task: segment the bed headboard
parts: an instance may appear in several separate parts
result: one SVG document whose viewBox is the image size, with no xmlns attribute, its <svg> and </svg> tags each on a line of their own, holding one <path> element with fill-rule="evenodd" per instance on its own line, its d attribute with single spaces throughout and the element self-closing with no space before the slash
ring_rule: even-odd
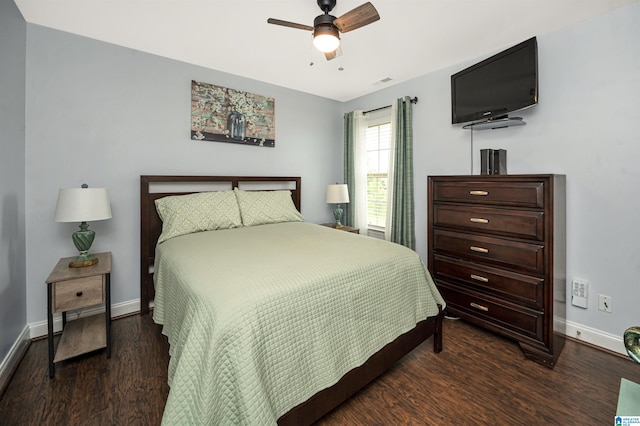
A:
<svg viewBox="0 0 640 426">
<path fill-rule="evenodd" d="M 142 175 L 140 179 L 140 222 L 141 231 L 140 248 L 141 252 L 140 263 L 141 314 L 147 314 L 149 310 L 149 302 L 154 298 L 153 268 L 155 257 L 155 247 L 162 230 L 162 222 L 155 208 L 155 200 L 170 195 L 181 195 L 198 192 L 228 190 L 235 188 L 246 190 L 290 190 L 294 204 L 299 212 L 301 197 L 301 177 L 243 176 L 177 176 L 155 175 Z"/>
</svg>

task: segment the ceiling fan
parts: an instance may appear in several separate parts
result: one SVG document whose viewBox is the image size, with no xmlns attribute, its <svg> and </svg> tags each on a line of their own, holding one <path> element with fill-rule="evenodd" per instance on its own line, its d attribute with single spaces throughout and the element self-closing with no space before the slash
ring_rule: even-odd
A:
<svg viewBox="0 0 640 426">
<path fill-rule="evenodd" d="M 317 4 L 324 13 L 316 17 L 312 26 L 271 18 L 267 19 L 267 23 L 305 30 L 313 32 L 314 42 L 314 46 L 325 54 L 328 61 L 336 57 L 340 41 L 340 33 L 345 33 L 359 28 L 379 20 L 380 16 L 374 6 L 369 2 L 363 4 L 357 7 L 337 18 L 329 13 L 336 5 L 336 0 L 317 0 Z"/>
</svg>

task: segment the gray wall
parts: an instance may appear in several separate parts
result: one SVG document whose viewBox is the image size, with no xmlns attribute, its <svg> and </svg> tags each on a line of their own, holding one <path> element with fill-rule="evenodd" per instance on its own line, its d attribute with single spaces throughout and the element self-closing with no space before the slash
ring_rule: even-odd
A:
<svg viewBox="0 0 640 426">
<path fill-rule="evenodd" d="M 90 186 L 107 188 L 111 199 L 113 219 L 89 224 L 97 235 L 91 251 L 113 251 L 112 302 L 116 304 L 139 299 L 139 175 L 146 174 L 270 175 L 302 176 L 302 213 L 309 222 L 321 222 L 331 219 L 331 209 L 324 201 L 326 186 L 342 177 L 342 129 L 341 108 L 338 102 L 239 77 L 34 25 L 28 24 L 26 112 L 28 124 L 26 152 L 27 287 L 27 319 L 32 323 L 46 320 L 46 295 L 44 281 L 59 257 L 76 255 L 70 236 L 78 224 L 54 223 L 53 218 L 58 188 L 80 186 L 84 181 Z M 276 148 L 269 148 L 190 140 L 190 87 L 191 79 L 274 97 L 276 114 Z M 215 54 L 215 45 L 212 50 L 202 54 Z"/>
<path fill-rule="evenodd" d="M 25 237 L 24 213 L 25 197 L 25 73 L 26 25 L 20 13 L 12 0 L 0 0 L 0 70 L 0 266 L 0 364 L 26 325 Z"/>
<path fill-rule="evenodd" d="M 479 173 L 479 150 L 483 148 L 502 148 L 508 151 L 508 172 L 512 174 L 527 173 L 558 173 L 567 175 L 567 274 L 569 283 L 575 277 L 590 281 L 588 310 L 568 306 L 568 321 L 620 336 L 626 327 L 639 323 L 640 289 L 640 257 L 637 250 L 637 239 L 640 233 L 637 217 L 640 212 L 640 198 L 636 195 L 640 180 L 640 141 L 637 128 L 640 93 L 640 25 L 640 4 L 636 3 L 618 11 L 561 30 L 551 34 L 538 37 L 540 86 L 539 106 L 515 114 L 523 117 L 528 125 L 505 129 L 473 132 L 474 173 Z M 470 174 L 470 132 L 450 123 L 450 75 L 477 61 L 470 61 L 383 90 L 344 104 L 344 111 L 359 109 L 365 110 L 388 104 L 394 99 L 406 95 L 420 97 L 414 108 L 414 160 L 415 174 L 417 251 L 426 259 L 427 244 L 426 183 L 427 175 Z M 597 311 L 598 293 L 613 296 L 613 314 Z M 486 52 L 478 61 L 496 52 Z"/>
</svg>

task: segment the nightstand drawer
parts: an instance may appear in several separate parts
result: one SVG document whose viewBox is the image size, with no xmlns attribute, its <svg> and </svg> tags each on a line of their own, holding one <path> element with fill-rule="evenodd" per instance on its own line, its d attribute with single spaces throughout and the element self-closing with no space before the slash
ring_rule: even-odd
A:
<svg viewBox="0 0 640 426">
<path fill-rule="evenodd" d="M 56 313 L 104 303 L 103 278 L 102 274 L 94 276 L 79 278 L 71 280 L 56 282 L 52 284 L 53 295 L 53 312 Z"/>
</svg>

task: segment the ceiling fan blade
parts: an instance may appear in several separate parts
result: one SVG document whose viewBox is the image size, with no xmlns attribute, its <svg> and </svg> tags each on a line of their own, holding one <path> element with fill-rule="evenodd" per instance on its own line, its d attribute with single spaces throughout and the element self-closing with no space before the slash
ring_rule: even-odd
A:
<svg viewBox="0 0 640 426">
<path fill-rule="evenodd" d="M 326 52 L 325 55 L 326 59 L 329 61 L 334 59 L 342 55 L 342 50 L 340 45 L 337 49 L 331 52 Z"/>
<path fill-rule="evenodd" d="M 266 21 L 270 24 L 273 24 L 288 27 L 305 30 L 309 31 L 313 31 L 315 29 L 311 26 L 305 25 L 277 19 L 271 18 L 270 18 Z"/>
<path fill-rule="evenodd" d="M 369 24 L 380 19 L 380 17 L 376 9 L 370 2 L 367 2 L 346 13 L 338 18 L 334 20 L 333 24 L 338 28 L 341 33 L 345 33 Z"/>
</svg>

